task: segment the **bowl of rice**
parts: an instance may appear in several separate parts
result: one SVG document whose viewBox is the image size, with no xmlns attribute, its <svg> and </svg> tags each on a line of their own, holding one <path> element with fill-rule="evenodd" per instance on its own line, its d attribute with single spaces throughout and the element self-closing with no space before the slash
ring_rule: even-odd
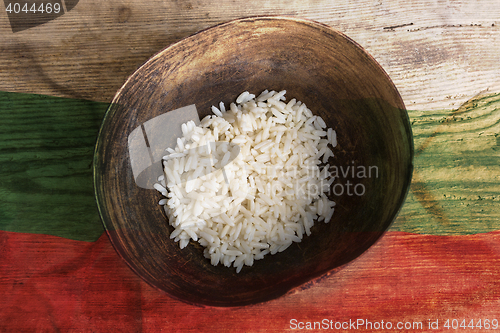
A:
<svg viewBox="0 0 500 333">
<path fill-rule="evenodd" d="M 96 145 L 93 166 L 96 199 L 103 223 L 113 246 L 130 268 L 149 284 L 177 299 L 193 304 L 209 306 L 242 306 L 272 300 L 336 270 L 355 259 L 371 247 L 391 225 L 405 200 L 413 169 L 413 140 L 407 112 L 398 91 L 382 67 L 357 43 L 331 27 L 312 21 L 287 17 L 252 17 L 232 21 L 201 31 L 163 49 L 132 74 L 117 93 L 105 115 Z"/>
</svg>

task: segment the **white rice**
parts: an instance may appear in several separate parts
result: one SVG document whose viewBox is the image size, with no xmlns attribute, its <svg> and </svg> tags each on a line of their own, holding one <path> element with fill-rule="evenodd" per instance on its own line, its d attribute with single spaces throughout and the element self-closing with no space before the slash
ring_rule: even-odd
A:
<svg viewBox="0 0 500 333">
<path fill-rule="evenodd" d="M 176 149 L 168 149 L 163 161 L 165 178 L 160 176 L 155 188 L 165 196 L 158 204 L 164 205 L 170 223 L 175 229 L 170 236 L 184 248 L 191 239 L 205 247 L 204 254 L 215 265 L 234 266 L 239 273 L 244 265 L 252 266 L 254 261 L 261 259 L 266 255 L 284 251 L 294 242 L 300 242 L 305 235 L 309 236 L 315 220 L 327 223 L 332 219 L 335 203 L 325 195 L 333 181 L 328 170 L 329 166 L 320 167 L 335 155 L 330 148 L 337 145 L 336 133 L 318 116 L 314 116 L 305 104 L 293 99 L 285 103 L 285 90 L 278 92 L 265 90 L 257 97 L 245 90 L 227 110 L 223 103 L 211 108 L 215 116 L 206 116 L 198 127 L 191 121 L 182 125 L 183 137 L 178 139 Z M 235 151 L 236 144 L 241 150 L 234 159 Z M 215 145 L 215 143 L 226 142 L 233 144 Z"/>
</svg>

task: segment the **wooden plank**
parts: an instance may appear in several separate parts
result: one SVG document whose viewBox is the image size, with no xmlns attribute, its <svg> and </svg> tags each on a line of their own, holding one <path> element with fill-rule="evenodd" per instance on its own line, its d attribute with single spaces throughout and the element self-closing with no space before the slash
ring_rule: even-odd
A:
<svg viewBox="0 0 500 333">
<path fill-rule="evenodd" d="M 409 195 L 397 220 L 392 226 L 390 230 L 401 230 L 419 233 L 451 235 L 485 232 L 500 229 L 500 93 L 475 98 L 456 110 L 444 110 L 431 112 L 409 111 L 416 150 L 414 175 Z"/>
<path fill-rule="evenodd" d="M 48 96 L 0 92 L 0 221 L 0 230 L 50 234 L 78 240 L 95 240 L 103 231 L 94 201 L 91 166 L 94 146 L 102 117 L 107 107 L 106 103 L 52 97 Z M 414 177 L 407 200 L 391 230 L 441 235 L 457 235 L 487 232 L 500 229 L 500 94 L 477 97 L 457 110 L 425 111 L 409 111 L 414 133 L 416 152 Z"/>
<path fill-rule="evenodd" d="M 465 236 L 435 236 L 390 232 L 359 258 L 334 273 L 276 300 L 251 306 L 231 308 L 197 307 L 173 299 L 142 281 L 120 259 L 105 235 L 93 243 L 84 243 L 48 236 L 0 232 L 0 239 L 5 249 L 0 261 L 2 276 L 0 283 L 0 331 L 31 332 L 35 326 L 39 331 L 150 332 L 299 332 L 291 320 L 295 319 L 300 322 L 332 321 L 334 326 L 323 331 L 400 332 L 432 332 L 427 327 L 429 319 L 443 327 L 447 319 L 471 319 L 498 323 L 499 287 L 500 271 L 499 232 Z M 394 325 L 392 330 L 375 330 L 360 324 L 359 329 L 344 330 L 335 328 L 335 324 L 359 319 L 373 322 L 390 322 Z M 419 330 L 394 330 L 398 322 L 423 323 Z M 307 332 L 319 332 L 324 330 L 303 329 Z"/>
<path fill-rule="evenodd" d="M 46 24 L 13 34 L 6 16 L 0 17 L 0 50 L 0 90 L 37 93 L 109 102 L 117 90 L 132 72 L 153 54 L 168 45 L 201 29 L 238 17 L 256 15 L 291 15 L 315 20 L 332 26 L 348 35 L 368 50 L 381 64 L 391 76 L 409 108 L 415 110 L 447 109 L 456 108 L 480 92 L 488 91 L 492 93 L 500 91 L 500 10 L 496 0 L 463 1 L 459 2 L 426 0 L 410 1 L 397 0 L 387 1 L 333 1 L 324 0 L 273 2 L 262 0 L 250 2 L 227 0 L 216 2 L 196 1 L 156 0 L 145 2 L 131 0 L 119 2 L 79 1 L 75 8 L 61 17 Z"/>
<path fill-rule="evenodd" d="M 0 230 L 49 234 L 72 239 L 90 241 L 96 240 L 104 231 L 95 203 L 92 176 L 92 165 L 93 151 L 101 121 L 107 106 L 103 103 L 38 95 L 0 92 Z"/>
</svg>

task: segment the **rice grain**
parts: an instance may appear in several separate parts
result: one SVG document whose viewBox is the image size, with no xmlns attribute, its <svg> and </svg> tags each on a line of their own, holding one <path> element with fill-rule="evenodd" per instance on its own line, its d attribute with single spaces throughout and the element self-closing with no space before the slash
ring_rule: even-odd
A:
<svg viewBox="0 0 500 333">
<path fill-rule="evenodd" d="M 179 243 L 180 248 L 186 247 L 191 239 L 205 247 L 204 255 L 214 265 L 234 266 L 237 272 L 270 254 L 281 252 L 310 235 L 315 221 L 330 222 L 333 216 L 335 203 L 325 195 L 333 182 L 326 166 L 320 169 L 320 165 L 334 156 L 332 149 L 337 145 L 336 131 L 328 127 L 322 118 L 314 115 L 305 104 L 295 99 L 286 102 L 284 89 L 280 92 L 264 90 L 258 97 L 246 91 L 238 96 L 235 103 L 230 103 L 228 111 L 222 102 L 210 108 L 214 115 L 205 117 L 197 127 L 191 120 L 181 126 L 183 137 L 177 139 L 176 149 L 168 148 L 163 161 L 164 177 L 159 178 L 155 188 L 165 196 L 159 203 L 163 207 L 174 230 L 169 237 Z M 236 157 L 231 145 L 241 150 Z"/>
</svg>

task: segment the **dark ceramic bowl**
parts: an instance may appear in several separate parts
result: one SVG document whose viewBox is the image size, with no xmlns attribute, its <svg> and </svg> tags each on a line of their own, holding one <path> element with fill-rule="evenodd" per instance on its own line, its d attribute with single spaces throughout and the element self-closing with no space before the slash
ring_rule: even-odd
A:
<svg viewBox="0 0 500 333">
<path fill-rule="evenodd" d="M 132 269 L 149 284 L 180 300 L 195 304 L 217 306 L 240 306 L 271 300 L 358 257 L 378 240 L 391 224 L 405 199 L 412 175 L 413 144 L 410 124 L 404 104 L 396 88 L 380 65 L 357 44 L 344 35 L 325 25 L 301 19 L 278 17 L 256 17 L 232 21 L 200 32 L 171 45 L 154 56 L 133 74 L 118 92 L 103 121 L 95 151 L 94 176 L 96 197 L 102 220 L 114 247 Z M 194 241 L 183 250 L 168 237 L 172 230 L 158 201 L 162 198 L 158 191 L 139 187 L 134 178 L 127 141 L 132 132 L 146 122 L 168 111 L 195 104 L 201 118 L 210 114 L 210 106 L 223 101 L 228 105 L 244 90 L 257 94 L 266 89 L 287 90 L 287 99 L 295 98 L 303 102 L 337 131 L 338 141 L 334 162 L 339 172 L 353 166 L 357 173 L 340 174 L 329 195 L 337 204 L 331 223 L 316 222 L 311 235 L 281 253 L 270 255 L 239 272 L 221 265 L 215 267 L 202 255 L 203 249 Z M 371 167 L 371 175 L 357 172 L 364 167 L 366 172 Z"/>
</svg>

